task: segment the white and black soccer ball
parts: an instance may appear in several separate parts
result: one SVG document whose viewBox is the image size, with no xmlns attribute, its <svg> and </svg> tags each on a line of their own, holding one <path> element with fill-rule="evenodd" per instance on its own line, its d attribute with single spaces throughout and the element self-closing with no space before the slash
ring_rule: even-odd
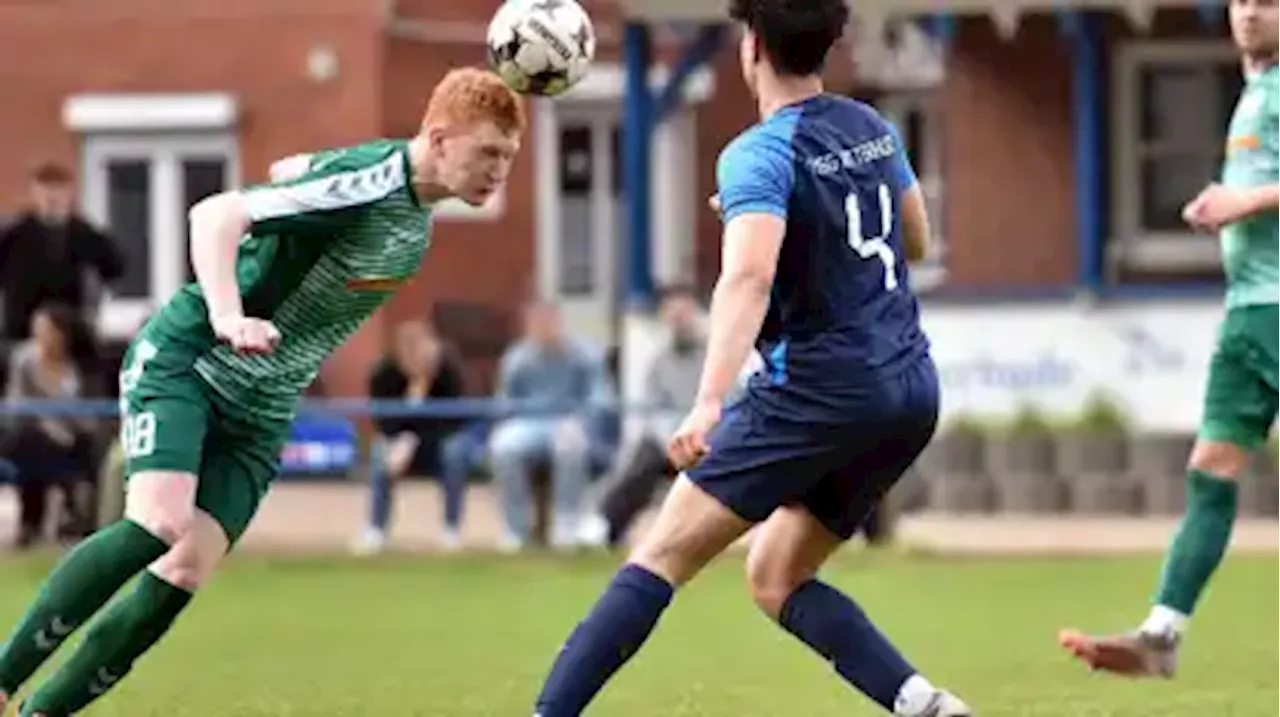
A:
<svg viewBox="0 0 1280 717">
<path fill-rule="evenodd" d="M 579 82 L 587 73 L 595 54 L 596 38 L 589 15 L 576 0 L 507 0 L 493 17 L 487 31 L 487 59 L 490 66 L 512 88 L 521 93 L 549 96 L 560 94 Z"/>
</svg>

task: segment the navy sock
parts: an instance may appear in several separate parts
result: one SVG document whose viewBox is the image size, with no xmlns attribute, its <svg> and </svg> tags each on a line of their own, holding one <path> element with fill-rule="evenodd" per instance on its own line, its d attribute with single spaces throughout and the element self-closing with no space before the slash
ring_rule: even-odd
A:
<svg viewBox="0 0 1280 717">
<path fill-rule="evenodd" d="M 892 712 L 899 689 L 916 672 L 887 639 L 871 622 L 858 605 L 841 592 L 817 580 L 809 580 L 798 587 L 785 602 L 778 619 L 782 626 L 833 664 L 837 672 L 855 687 L 887 710 Z"/>
<path fill-rule="evenodd" d="M 618 572 L 586 618 L 575 628 L 557 657 L 537 700 L 535 711 L 536 717 L 578 717 L 611 676 L 636 652 L 650 634 L 674 593 L 673 587 L 662 578 L 636 565 L 628 564 Z"/>
</svg>

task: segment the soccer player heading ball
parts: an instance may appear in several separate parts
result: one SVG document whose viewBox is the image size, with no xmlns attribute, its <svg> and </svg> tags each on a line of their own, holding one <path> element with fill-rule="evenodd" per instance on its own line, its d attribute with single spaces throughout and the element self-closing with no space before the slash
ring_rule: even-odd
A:
<svg viewBox="0 0 1280 717">
<path fill-rule="evenodd" d="M 1227 549 L 1237 509 L 1237 481 L 1251 459 L 1249 455 L 1266 441 L 1277 416 L 1280 351 L 1278 345 L 1280 286 L 1280 247 L 1276 244 L 1280 218 L 1280 142 L 1277 135 L 1280 116 L 1280 71 L 1277 67 L 1278 13 L 1276 0 L 1231 0 L 1228 11 L 1232 36 L 1241 56 L 1246 82 L 1231 119 L 1221 182 L 1211 184 L 1185 206 L 1182 217 L 1194 230 L 1218 233 L 1227 280 L 1226 314 L 1210 364 L 1199 433 L 1188 464 L 1186 514 L 1168 550 L 1164 568 L 1148 619 L 1137 630 L 1121 635 L 1093 637 L 1072 629 L 1059 635 L 1064 647 L 1095 669 L 1131 676 L 1173 677 L 1180 640 L 1204 590 Z"/>
<path fill-rule="evenodd" d="M 822 565 L 846 540 L 933 437 L 939 404 L 939 382 L 908 279 L 907 261 L 925 256 L 930 234 L 922 194 L 899 139 L 883 118 L 867 105 L 824 93 L 820 75 L 825 58 L 849 19 L 843 0 L 732 0 L 731 16 L 742 25 L 741 64 L 744 78 L 757 100 L 761 120 L 724 149 L 717 168 L 718 204 L 724 223 L 722 270 L 711 303 L 709 344 L 695 407 L 669 443 L 669 458 L 687 472 L 677 479 L 651 529 L 559 652 L 535 705 L 538 717 L 577 717 L 622 664 L 641 647 L 677 590 L 748 529 L 759 523 L 747 560 L 751 595 L 763 612 L 833 665 L 839 675 L 886 710 L 905 717 L 963 717 L 971 713 L 965 704 L 920 676 L 850 598 L 815 576 Z M 754 344 L 766 361 L 741 402 L 720 411 Z"/>
<path fill-rule="evenodd" d="M 452 70 L 433 91 L 418 136 L 406 141 L 379 141 L 292 158 L 274 166 L 272 183 L 220 194 L 200 202 L 190 212 L 191 259 L 198 281 L 180 290 L 145 326 L 129 347 L 120 376 L 123 445 L 129 478 L 125 518 L 78 544 L 56 567 L 0 653 L 0 708 L 72 632 L 89 621 L 119 588 L 142 571 L 135 588 L 98 616 L 71 657 L 24 701 L 21 717 L 62 717 L 76 713 L 113 686 L 166 631 L 246 529 L 273 479 L 300 397 L 326 359 L 417 270 L 430 240 L 432 203 L 452 196 L 479 206 L 503 186 L 520 143 L 525 121 L 519 98 L 497 75 L 479 69 Z"/>
</svg>

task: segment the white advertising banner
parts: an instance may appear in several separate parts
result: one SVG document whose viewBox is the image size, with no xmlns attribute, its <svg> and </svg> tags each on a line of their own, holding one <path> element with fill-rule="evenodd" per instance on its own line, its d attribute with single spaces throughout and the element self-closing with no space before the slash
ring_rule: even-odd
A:
<svg viewBox="0 0 1280 717">
<path fill-rule="evenodd" d="M 1027 406 L 1066 418 L 1076 413 L 1099 391 L 1124 408 L 1136 426 L 1151 430 L 1190 431 L 1196 427 L 1201 413 L 1202 388 L 1223 312 L 1221 302 L 1169 300 L 1091 307 L 1066 303 L 923 305 L 923 319 L 941 375 L 944 418 L 962 415 L 996 418 L 1006 417 Z"/>
</svg>

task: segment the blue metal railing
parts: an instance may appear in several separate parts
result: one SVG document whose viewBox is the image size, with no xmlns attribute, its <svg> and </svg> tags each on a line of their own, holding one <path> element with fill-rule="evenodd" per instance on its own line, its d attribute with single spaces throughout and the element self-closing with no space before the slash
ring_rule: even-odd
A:
<svg viewBox="0 0 1280 717">
<path fill-rule="evenodd" d="M 594 447 L 606 461 L 616 447 L 619 418 L 623 415 L 643 415 L 668 410 L 649 404 L 606 402 L 562 406 L 536 405 L 525 402 L 503 401 L 486 398 L 438 399 L 417 403 L 394 400 L 342 399 L 302 400 L 281 455 L 282 476 L 347 476 L 363 461 L 359 448 L 355 418 L 431 417 L 461 419 L 467 431 L 477 432 L 481 444 L 490 425 L 505 417 L 568 414 L 586 411 L 592 415 L 590 429 L 598 440 Z M 106 399 L 86 400 L 33 400 L 0 402 L 0 418 L 44 416 L 65 416 L 110 419 L 119 415 L 119 402 Z M 13 479 L 3 473 L 4 462 L 0 459 L 0 484 Z"/>
<path fill-rule="evenodd" d="M 410 417 L 493 419 L 518 415 L 552 415 L 581 412 L 585 406 L 533 404 L 515 401 L 502 401 L 487 398 L 436 399 L 415 403 L 396 400 L 342 399 L 304 399 L 299 404 L 299 416 L 332 416 L 385 418 Z M 64 416 L 109 418 L 119 415 L 118 401 L 106 399 L 72 400 L 43 400 L 0 401 L 0 417 L 27 416 Z M 612 412 L 628 415 L 647 414 L 668 410 L 651 404 L 614 402 L 590 404 L 584 408 L 591 411 Z"/>
</svg>

